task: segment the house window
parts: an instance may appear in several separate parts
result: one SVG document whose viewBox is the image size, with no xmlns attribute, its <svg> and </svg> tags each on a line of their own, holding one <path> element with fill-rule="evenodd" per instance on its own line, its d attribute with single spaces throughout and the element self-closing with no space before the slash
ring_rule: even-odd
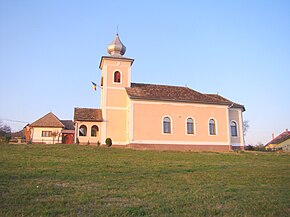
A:
<svg viewBox="0 0 290 217">
<path fill-rule="evenodd" d="M 231 136 L 237 136 L 237 126 L 236 122 L 232 121 L 231 124 Z"/>
<path fill-rule="evenodd" d="M 210 119 L 209 122 L 209 134 L 212 135 L 216 135 L 216 124 L 214 119 Z"/>
<path fill-rule="evenodd" d="M 163 133 L 170 134 L 171 132 L 171 119 L 169 117 L 165 117 L 164 119 L 163 117 Z"/>
<path fill-rule="evenodd" d="M 86 136 L 87 134 L 87 127 L 85 125 L 81 125 L 79 129 L 79 136 Z"/>
<path fill-rule="evenodd" d="M 114 82 L 116 83 L 120 83 L 121 81 L 121 73 L 118 71 L 117 70 L 114 74 Z"/>
<path fill-rule="evenodd" d="M 188 118 L 187 121 L 187 134 L 194 134 L 194 130 L 193 119 L 192 118 Z"/>
<path fill-rule="evenodd" d="M 52 131 L 42 131 L 42 137 L 51 137 L 52 135 Z"/>
<path fill-rule="evenodd" d="M 93 127 L 92 125 L 91 132 L 91 137 L 97 137 L 98 135 L 99 130 L 98 126 L 94 125 Z"/>
</svg>

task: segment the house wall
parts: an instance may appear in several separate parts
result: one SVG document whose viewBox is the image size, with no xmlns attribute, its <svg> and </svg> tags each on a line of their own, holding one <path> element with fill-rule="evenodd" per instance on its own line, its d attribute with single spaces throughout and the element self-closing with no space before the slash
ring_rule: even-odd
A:
<svg viewBox="0 0 290 217">
<path fill-rule="evenodd" d="M 81 121 L 77 121 L 76 120 L 75 125 L 76 133 L 75 131 L 76 141 L 78 138 L 79 143 L 82 144 L 89 144 L 87 143 L 93 144 L 97 144 L 98 142 L 102 143 L 101 138 L 101 136 L 102 122 L 95 122 Z M 79 130 L 82 125 L 85 125 L 87 128 L 87 132 L 86 136 L 80 136 Z M 99 130 L 96 137 L 92 137 L 91 134 L 91 130 L 94 125 L 98 126 Z"/>
<path fill-rule="evenodd" d="M 230 145 L 229 132 L 228 107 L 226 106 L 183 103 L 161 102 L 133 100 L 131 104 L 131 116 L 130 143 L 138 144 L 163 144 L 186 145 L 216 145 L 227 146 L 227 151 Z M 163 134 L 163 119 L 166 115 L 171 118 L 172 134 Z M 194 135 L 188 135 L 186 129 L 186 122 L 189 117 L 193 118 L 194 122 Z M 216 122 L 216 135 L 209 135 L 209 121 L 212 117 Z"/>
<path fill-rule="evenodd" d="M 52 144 L 53 142 L 56 143 L 60 143 L 62 142 L 62 138 L 61 133 L 62 128 L 57 128 L 37 127 L 33 127 L 31 134 L 32 139 L 32 143 L 41 143 Z M 42 131 L 47 131 L 56 132 L 60 135 L 53 138 L 52 136 L 50 137 L 42 137 Z"/>
<path fill-rule="evenodd" d="M 105 138 L 111 138 L 113 142 L 113 145 L 126 145 L 128 138 L 128 116 L 127 118 L 128 110 L 127 112 L 129 101 L 125 88 L 131 86 L 131 67 L 132 61 L 124 59 L 112 59 L 103 57 L 101 61 L 101 65 L 103 81 L 103 85 L 101 97 L 101 104 L 103 119 L 104 119 L 102 127 L 102 136 L 101 140 L 104 145 Z M 114 82 L 114 73 L 118 70 L 121 74 L 121 82 L 119 83 Z"/>
<path fill-rule="evenodd" d="M 269 144 L 266 146 L 265 147 L 266 150 L 276 148 L 279 146 L 276 144 Z"/>
<path fill-rule="evenodd" d="M 282 150 L 285 152 L 290 152 L 290 139 L 289 139 L 287 140 L 286 140 L 278 145 L 278 147 L 282 147 Z"/>
<path fill-rule="evenodd" d="M 229 128 L 232 121 L 234 121 L 237 125 L 237 136 L 232 136 L 231 133 L 231 128 L 230 131 L 230 137 L 231 145 L 234 146 L 244 146 L 244 141 L 243 128 L 243 124 L 242 113 L 241 109 L 229 109 Z"/>
</svg>

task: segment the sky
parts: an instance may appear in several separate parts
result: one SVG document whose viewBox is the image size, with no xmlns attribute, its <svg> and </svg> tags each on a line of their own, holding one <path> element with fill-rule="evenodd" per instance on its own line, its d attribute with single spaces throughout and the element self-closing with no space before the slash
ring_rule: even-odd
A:
<svg viewBox="0 0 290 217">
<path fill-rule="evenodd" d="M 113 40 L 118 28 L 120 38 L 127 48 L 125 56 L 135 59 L 132 69 L 132 82 L 136 82 L 186 86 L 203 93 L 216 93 L 235 102 L 245 105 L 244 120 L 249 120 L 249 128 L 245 139 L 247 144 L 267 143 L 272 137 L 272 132 L 276 136 L 290 126 L 290 99 L 289 95 L 290 55 L 290 0 L 241 0 L 197 1 L 191 0 L 173 1 L 147 1 L 132 1 L 60 0 L 0 0 L 0 121 L 10 125 L 14 131 L 22 129 L 27 122 L 31 123 L 49 112 L 53 112 L 60 119 L 73 119 L 74 107 L 87 107 L 98 108 L 100 104 L 100 92 L 92 89 L 91 80 L 99 84 L 101 72 L 98 67 L 101 56 L 107 55 L 107 46 Z"/>
</svg>

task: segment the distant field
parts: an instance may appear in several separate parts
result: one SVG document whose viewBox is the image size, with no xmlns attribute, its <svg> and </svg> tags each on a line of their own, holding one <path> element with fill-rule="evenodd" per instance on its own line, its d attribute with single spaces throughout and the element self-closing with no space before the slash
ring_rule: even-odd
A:
<svg viewBox="0 0 290 217">
<path fill-rule="evenodd" d="M 0 187 L 1 191 L 0 208 L 0 216 L 290 216 L 290 155 L 273 153 L 210 153 L 139 151 L 123 149 L 73 145 L 0 145 Z"/>
</svg>

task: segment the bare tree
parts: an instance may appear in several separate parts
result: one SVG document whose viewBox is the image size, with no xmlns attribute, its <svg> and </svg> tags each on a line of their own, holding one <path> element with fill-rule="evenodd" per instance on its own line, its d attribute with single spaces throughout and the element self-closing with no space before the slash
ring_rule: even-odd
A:
<svg viewBox="0 0 290 217">
<path fill-rule="evenodd" d="M 243 123 L 243 131 L 244 137 L 248 131 L 249 127 L 250 127 L 249 124 L 249 120 L 244 120 Z"/>
<path fill-rule="evenodd" d="M 58 138 L 57 139 L 57 143 L 59 143 L 60 132 L 56 131 L 53 131 L 55 132 L 51 132 L 53 133 L 51 134 L 53 138 L 53 144 L 55 144 L 55 140 L 57 136 Z"/>
<path fill-rule="evenodd" d="M 9 126 L 5 124 L 1 121 L 0 122 L 0 142 L 9 142 L 9 141 L 11 138 L 11 130 L 10 126 Z"/>
</svg>

